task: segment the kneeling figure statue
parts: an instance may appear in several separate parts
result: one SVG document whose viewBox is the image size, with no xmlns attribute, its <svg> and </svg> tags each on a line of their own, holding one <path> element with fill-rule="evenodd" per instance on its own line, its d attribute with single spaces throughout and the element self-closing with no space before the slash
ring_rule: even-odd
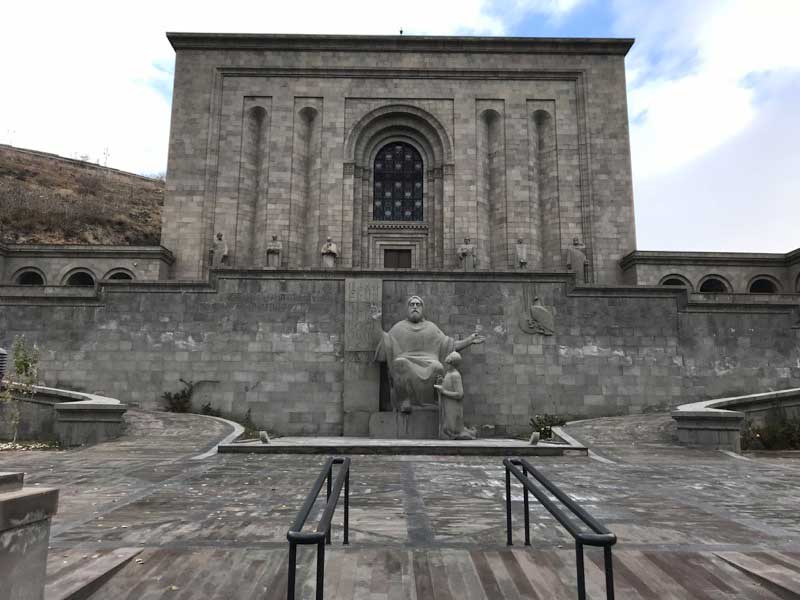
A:
<svg viewBox="0 0 800 600">
<path fill-rule="evenodd" d="M 454 351 L 449 354 L 445 359 L 447 370 L 442 380 L 434 386 L 439 395 L 440 411 L 439 435 L 441 439 L 472 440 L 476 439 L 476 429 L 464 427 L 463 414 L 463 400 L 464 394 L 461 376 L 457 369 L 461 361 L 461 355 Z"/>
</svg>

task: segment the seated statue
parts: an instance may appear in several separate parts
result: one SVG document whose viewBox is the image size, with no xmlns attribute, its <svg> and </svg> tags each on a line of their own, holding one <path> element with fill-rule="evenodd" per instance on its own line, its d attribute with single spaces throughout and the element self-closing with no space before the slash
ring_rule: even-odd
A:
<svg viewBox="0 0 800 600">
<path fill-rule="evenodd" d="M 461 355 L 454 351 L 449 354 L 445 359 L 447 371 L 440 383 L 433 386 L 439 394 L 440 412 L 440 438 L 444 439 L 465 440 L 471 440 L 476 439 L 476 430 L 464 427 L 463 414 L 463 400 L 464 394 L 461 376 L 457 369 L 461 361 Z"/>
<path fill-rule="evenodd" d="M 434 385 L 439 377 L 444 375 L 443 363 L 449 354 L 472 345 L 484 342 L 485 338 L 474 333 L 463 340 L 456 340 L 446 335 L 432 322 L 425 320 L 423 313 L 423 300 L 418 296 L 412 296 L 408 301 L 408 318 L 398 322 L 387 332 L 381 331 L 381 339 L 376 352 L 376 360 L 387 363 L 391 388 L 391 400 L 394 411 L 409 412 L 415 407 L 435 405 Z M 372 316 L 377 322 L 380 316 L 380 312 Z"/>
</svg>

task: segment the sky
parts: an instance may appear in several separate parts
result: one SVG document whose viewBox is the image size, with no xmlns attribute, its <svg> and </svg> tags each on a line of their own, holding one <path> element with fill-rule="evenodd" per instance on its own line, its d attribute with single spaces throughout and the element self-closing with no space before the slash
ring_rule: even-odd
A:
<svg viewBox="0 0 800 600">
<path fill-rule="evenodd" d="M 221 0 L 111 2 L 26 0 L 5 5 L 0 26 L 0 143 L 89 160 L 124 170 L 153 175 L 166 171 L 174 56 L 165 31 L 268 33 L 398 34 L 441 35 L 498 35 L 544 37 L 631 37 L 637 40 L 626 61 L 638 249 L 643 250 L 786 252 L 800 245 L 800 0 L 404 0 L 398 3 L 357 0 L 306 0 L 302 2 Z"/>
</svg>

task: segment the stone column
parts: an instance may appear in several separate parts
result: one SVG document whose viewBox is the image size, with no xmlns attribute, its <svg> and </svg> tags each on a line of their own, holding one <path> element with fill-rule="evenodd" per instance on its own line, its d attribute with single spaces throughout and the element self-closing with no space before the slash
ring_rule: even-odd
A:
<svg viewBox="0 0 800 600">
<path fill-rule="evenodd" d="M 344 367 L 343 413 L 343 436 L 369 436 L 369 420 L 372 413 L 380 411 L 380 367 L 374 360 L 374 355 L 378 341 L 375 337 L 375 324 L 370 315 L 382 306 L 382 280 L 378 278 L 346 278 L 345 283 Z"/>
<path fill-rule="evenodd" d="M 51 488 L 31 488 L 23 489 L 23 473 L 0 473 L 0 550 L 0 600 L 39 599 L 44 598 L 44 590 L 51 518 L 56 513 L 58 501 L 58 490 Z"/>
</svg>

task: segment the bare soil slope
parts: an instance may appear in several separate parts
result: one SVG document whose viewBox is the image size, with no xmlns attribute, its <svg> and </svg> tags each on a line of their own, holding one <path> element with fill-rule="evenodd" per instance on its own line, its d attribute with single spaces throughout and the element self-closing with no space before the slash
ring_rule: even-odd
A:
<svg viewBox="0 0 800 600">
<path fill-rule="evenodd" d="M 7 243 L 146 245 L 158 245 L 160 241 L 161 211 L 164 194 L 164 182 L 81 161 L 44 153 L 0 145 L 0 241 Z"/>
</svg>

